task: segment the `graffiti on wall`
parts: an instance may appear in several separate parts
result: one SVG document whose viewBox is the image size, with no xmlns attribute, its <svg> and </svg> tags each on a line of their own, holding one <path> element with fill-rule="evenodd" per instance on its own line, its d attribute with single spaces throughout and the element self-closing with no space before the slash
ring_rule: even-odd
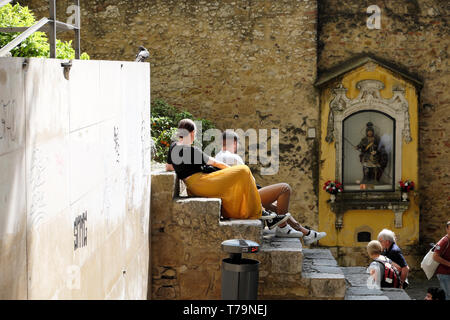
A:
<svg viewBox="0 0 450 320">
<path fill-rule="evenodd" d="M 81 215 L 77 216 L 74 222 L 74 251 L 80 248 L 87 246 L 87 211 L 86 211 L 81 214 Z"/>
<path fill-rule="evenodd" d="M 114 140 L 116 156 L 116 162 L 119 163 L 120 163 L 120 152 L 119 135 L 119 128 L 115 126 L 114 129 Z"/>
<path fill-rule="evenodd" d="M 16 100 L 0 100 L 0 140 L 7 139 L 9 138 L 11 141 L 15 141 L 16 137 L 15 118 Z"/>
</svg>

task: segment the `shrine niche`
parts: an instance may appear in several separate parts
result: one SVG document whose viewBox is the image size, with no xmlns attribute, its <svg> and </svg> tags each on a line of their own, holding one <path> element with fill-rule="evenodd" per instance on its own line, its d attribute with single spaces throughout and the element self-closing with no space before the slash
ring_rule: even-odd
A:
<svg viewBox="0 0 450 320">
<path fill-rule="evenodd" d="M 369 236 L 359 229 L 363 225 L 373 230 L 372 236 L 384 228 L 389 228 L 401 235 L 404 241 L 414 242 L 418 240 L 419 207 L 417 197 L 411 192 L 407 200 L 403 199 L 398 186 L 399 180 L 412 179 L 418 187 L 418 91 L 423 84 L 417 78 L 396 67 L 372 57 L 367 56 L 344 63 L 338 67 L 322 74 L 316 84 L 321 89 L 321 152 L 319 174 L 321 187 L 326 181 L 333 180 L 343 184 L 343 191 L 332 197 L 320 187 L 319 196 L 319 228 L 327 232 L 328 236 L 320 243 L 331 246 L 336 245 L 357 246 L 364 242 L 355 239 L 365 239 Z"/>
</svg>

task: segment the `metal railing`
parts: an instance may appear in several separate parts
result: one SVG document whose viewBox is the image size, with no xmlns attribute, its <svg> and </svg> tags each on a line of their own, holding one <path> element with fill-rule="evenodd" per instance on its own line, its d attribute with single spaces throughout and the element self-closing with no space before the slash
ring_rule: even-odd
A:
<svg viewBox="0 0 450 320">
<path fill-rule="evenodd" d="M 75 58 L 80 60 L 81 52 L 81 44 L 80 9 L 79 0 L 75 0 L 76 6 L 75 21 L 75 25 L 64 23 L 56 20 L 56 0 L 49 0 L 49 18 L 43 18 L 30 27 L 18 27 L 0 28 L 0 33 L 16 33 L 21 32 L 21 34 L 5 46 L 0 49 L 0 57 L 7 55 L 10 51 L 19 45 L 30 36 L 37 31 L 42 31 L 48 33 L 50 46 L 50 58 L 56 58 L 56 36 L 58 32 L 74 31 L 75 35 L 75 40 L 73 43 L 75 51 Z M 0 0 L 0 8 L 9 3 L 13 0 Z"/>
</svg>

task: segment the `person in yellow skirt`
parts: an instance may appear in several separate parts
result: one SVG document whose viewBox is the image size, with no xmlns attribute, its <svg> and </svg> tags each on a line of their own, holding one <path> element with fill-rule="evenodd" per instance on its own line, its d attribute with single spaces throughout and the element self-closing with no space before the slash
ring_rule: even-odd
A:
<svg viewBox="0 0 450 320">
<path fill-rule="evenodd" d="M 222 214 L 224 218 L 241 219 L 253 219 L 270 220 L 270 228 L 273 228 L 280 224 L 285 222 L 289 217 L 285 215 L 278 215 L 273 213 L 269 213 L 263 209 L 260 196 L 253 176 L 248 166 L 244 165 L 232 167 L 209 156 L 200 149 L 192 145 L 195 138 L 196 127 L 194 122 L 189 119 L 184 119 L 179 122 L 177 135 L 179 140 L 172 143 L 169 149 L 168 160 L 166 166 L 166 170 L 170 171 L 174 170 L 179 178 L 185 182 L 188 192 L 193 195 L 197 196 L 219 198 L 222 200 Z M 222 170 L 209 173 L 205 173 L 203 169 L 206 165 L 212 166 Z"/>
</svg>

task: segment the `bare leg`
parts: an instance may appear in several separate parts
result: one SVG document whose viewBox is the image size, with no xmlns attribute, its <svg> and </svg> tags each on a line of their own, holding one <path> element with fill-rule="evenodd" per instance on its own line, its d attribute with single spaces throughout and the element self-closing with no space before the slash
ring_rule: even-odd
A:
<svg viewBox="0 0 450 320">
<path fill-rule="evenodd" d="M 267 209 L 275 211 L 278 215 L 286 214 L 289 209 L 289 202 L 291 191 L 291 187 L 286 183 L 280 183 L 272 185 L 259 189 L 258 191 L 260 195 L 262 206 Z M 272 205 L 277 200 L 277 206 Z"/>
<path fill-rule="evenodd" d="M 289 209 L 289 203 L 291 191 L 291 187 L 286 183 L 280 183 L 258 189 L 263 207 L 275 212 L 280 215 L 288 213 Z M 284 223 L 279 225 L 279 227 L 285 227 L 289 223 L 295 230 L 300 231 L 305 235 L 309 234 L 309 230 L 303 227 L 291 216 L 289 220 Z M 272 203 L 277 202 L 276 206 Z"/>
</svg>

